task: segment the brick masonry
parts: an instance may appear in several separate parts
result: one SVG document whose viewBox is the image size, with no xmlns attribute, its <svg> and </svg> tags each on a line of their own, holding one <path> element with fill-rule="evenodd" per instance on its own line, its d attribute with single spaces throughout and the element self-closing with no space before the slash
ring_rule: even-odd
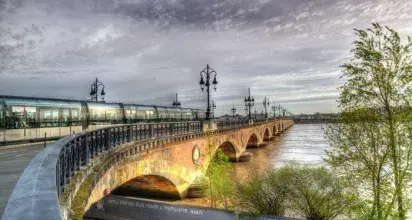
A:
<svg viewBox="0 0 412 220">
<path fill-rule="evenodd" d="M 94 185 L 88 199 L 84 210 L 87 210 L 94 203 L 104 197 L 104 193 L 106 189 L 114 189 L 124 183 L 136 177 L 146 175 L 155 175 L 163 177 L 173 183 L 179 193 L 181 198 L 185 198 L 189 187 L 194 181 L 202 175 L 202 171 L 207 168 L 211 156 L 219 147 L 232 148 L 231 150 L 237 159 L 245 152 L 249 141 L 253 134 L 257 142 L 256 145 L 261 145 L 265 140 L 274 136 L 283 131 L 294 123 L 290 120 L 279 120 L 261 125 L 253 126 L 220 132 L 208 135 L 198 135 L 192 138 L 156 147 L 148 148 L 144 153 L 140 153 L 136 160 L 129 160 L 125 163 L 114 164 L 105 171 L 102 174 Z M 194 162 L 192 156 L 195 145 L 200 149 L 200 156 L 197 166 Z M 137 142 L 126 145 L 123 149 L 129 148 L 132 149 L 141 149 L 142 143 Z M 146 146 L 143 146 L 145 150 Z"/>
</svg>

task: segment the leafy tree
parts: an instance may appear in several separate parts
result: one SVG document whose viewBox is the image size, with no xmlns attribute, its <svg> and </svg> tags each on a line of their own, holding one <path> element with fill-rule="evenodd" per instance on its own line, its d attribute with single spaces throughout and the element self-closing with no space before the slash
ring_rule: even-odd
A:
<svg viewBox="0 0 412 220">
<path fill-rule="evenodd" d="M 328 153 L 327 162 L 342 176 L 346 178 L 348 183 L 360 194 L 362 203 L 366 204 L 363 210 L 359 210 L 358 217 L 373 219 L 388 219 L 395 214 L 397 219 L 406 219 L 410 192 L 411 168 L 412 151 L 411 138 L 412 114 L 410 105 L 412 97 L 412 63 L 411 54 L 412 40 L 410 36 L 403 44 L 398 33 L 389 27 L 382 27 L 376 23 L 372 23 L 373 27 L 366 30 L 354 30 L 359 39 L 354 42 L 355 48 L 351 51 L 354 55 L 353 59 L 342 66 L 343 76 L 348 80 L 342 88 L 339 100 L 341 111 L 341 123 L 330 125 L 326 132 L 333 148 Z"/>
<path fill-rule="evenodd" d="M 216 197 L 215 201 L 221 203 L 226 210 L 232 207 L 230 205 L 235 191 L 235 184 L 233 180 L 230 175 L 232 174 L 233 170 L 232 165 L 228 158 L 221 149 L 218 149 L 215 155 L 215 157 L 209 169 L 209 180 L 211 180 L 211 186 L 214 190 Z"/>
<path fill-rule="evenodd" d="M 230 209 L 233 205 L 232 201 L 235 193 L 236 187 L 234 180 L 230 176 L 233 171 L 232 165 L 227 156 L 223 152 L 220 147 L 215 153 L 211 160 L 211 161 L 205 174 L 205 178 L 202 179 L 201 183 L 208 192 L 211 200 L 211 207 L 217 208 L 221 204 L 225 209 Z"/>
</svg>

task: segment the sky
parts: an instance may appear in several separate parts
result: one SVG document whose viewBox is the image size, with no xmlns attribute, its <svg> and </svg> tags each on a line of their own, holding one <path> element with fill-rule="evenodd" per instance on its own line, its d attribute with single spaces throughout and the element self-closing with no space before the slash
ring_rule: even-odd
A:
<svg viewBox="0 0 412 220">
<path fill-rule="evenodd" d="M 238 113 L 245 114 L 244 98 L 250 88 L 258 112 L 263 111 L 263 98 L 268 97 L 271 106 L 280 104 L 295 114 L 322 112 L 326 113 L 338 111 L 337 100 L 340 86 L 345 82 L 339 66 L 350 60 L 352 43 L 355 39 L 353 28 L 362 29 L 371 27 L 371 22 L 377 22 L 395 29 L 404 37 L 412 34 L 412 0 L 212 0 L 0 0 L 0 95 L 12 95 L 79 99 L 89 99 L 90 86 L 96 78 L 105 84 L 106 102 L 122 102 L 171 106 L 176 92 L 183 107 L 206 109 L 206 93 L 201 91 L 199 86 L 200 72 L 209 64 L 217 73 L 217 91 L 210 93 L 216 104 L 216 115 L 231 114 L 230 110 L 234 104 Z"/>
</svg>

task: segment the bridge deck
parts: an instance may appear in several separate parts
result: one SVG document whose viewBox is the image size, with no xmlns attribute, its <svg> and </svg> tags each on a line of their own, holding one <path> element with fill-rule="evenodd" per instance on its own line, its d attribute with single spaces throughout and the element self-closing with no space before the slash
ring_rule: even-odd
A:
<svg viewBox="0 0 412 220">
<path fill-rule="evenodd" d="M 2 216 L 8 200 L 17 182 L 24 170 L 37 153 L 41 151 L 44 147 L 43 143 L 33 144 L 22 147 L 16 147 L 5 149 L 0 148 L 0 211 L 0 217 Z"/>
</svg>

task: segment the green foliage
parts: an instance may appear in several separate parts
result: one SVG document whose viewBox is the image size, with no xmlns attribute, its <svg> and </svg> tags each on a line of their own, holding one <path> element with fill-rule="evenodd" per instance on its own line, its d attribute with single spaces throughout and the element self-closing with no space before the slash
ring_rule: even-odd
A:
<svg viewBox="0 0 412 220">
<path fill-rule="evenodd" d="M 238 190 L 238 197 L 240 201 L 240 206 L 254 213 L 261 214 L 279 216 L 283 216 L 286 210 L 287 188 L 288 183 L 285 180 L 283 171 L 274 170 L 267 175 L 258 175 L 253 178 L 248 182 L 244 184 L 239 185 Z"/>
<path fill-rule="evenodd" d="M 230 176 L 233 171 L 233 169 L 228 157 L 227 157 L 220 148 L 215 153 L 210 163 L 205 175 L 208 178 L 203 178 L 201 185 L 208 190 L 212 202 L 211 206 L 216 208 L 220 205 L 227 209 L 233 208 L 232 200 L 235 193 L 236 187 L 234 180 Z"/>
<path fill-rule="evenodd" d="M 325 220 L 334 219 L 343 213 L 344 209 L 348 206 L 349 202 L 347 197 L 345 197 L 344 191 L 345 187 L 338 180 L 330 171 L 323 167 L 317 168 L 292 167 L 286 167 L 287 173 L 289 194 L 290 210 L 309 220 Z"/>
<path fill-rule="evenodd" d="M 332 148 L 327 154 L 326 160 L 333 168 L 359 196 L 357 205 L 350 214 L 356 219 L 387 219 L 391 218 L 406 219 L 406 214 L 410 207 L 411 191 L 412 137 L 412 113 L 411 109 L 412 93 L 412 60 L 411 56 L 412 42 L 411 36 L 403 43 L 396 31 L 388 27 L 383 28 L 375 22 L 372 28 L 365 30 L 354 30 L 359 39 L 354 42 L 355 48 L 351 51 L 354 57 L 351 61 L 342 65 L 343 77 L 348 79 L 342 89 L 339 100 L 342 113 L 340 123 L 330 125 L 325 133 L 330 140 Z"/>
<path fill-rule="evenodd" d="M 258 176 L 252 179 L 247 183 L 239 186 L 239 197 L 241 201 L 241 206 L 255 213 L 267 215 L 283 216 L 288 213 L 293 213 L 311 220 L 324 220 L 333 219 L 342 214 L 350 202 L 344 193 L 345 188 L 331 172 L 325 168 L 305 168 L 297 164 L 292 164 L 278 169 L 271 170 L 267 174 Z"/>
</svg>

